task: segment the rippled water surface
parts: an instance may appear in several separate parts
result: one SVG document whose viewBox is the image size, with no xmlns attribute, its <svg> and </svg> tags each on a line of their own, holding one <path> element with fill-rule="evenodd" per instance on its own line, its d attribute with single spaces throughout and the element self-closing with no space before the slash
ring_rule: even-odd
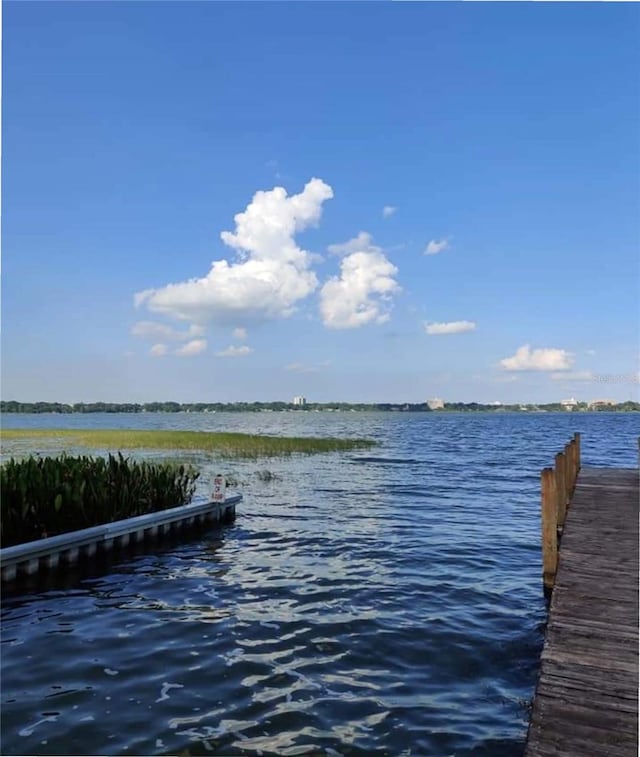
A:
<svg viewBox="0 0 640 757">
<path fill-rule="evenodd" d="M 69 576 L 64 586 L 37 587 L 4 594 L 2 604 L 2 754 L 6 754 L 487 755 L 521 755 L 545 618 L 541 576 L 538 474 L 576 430 L 583 433 L 583 462 L 634 467 L 639 421 L 633 414 L 590 414 L 220 413 L 63 416 L 4 416 L 3 425 L 219 429 L 298 435 L 368 436 L 381 443 L 370 451 L 259 461 L 218 461 L 211 457 L 195 457 L 203 473 L 198 497 L 205 497 L 212 476 L 219 471 L 234 477 L 244 496 L 235 524 L 182 543 L 164 543 L 153 551 L 116 558 L 111 569 Z M 8 444 L 3 454 L 25 450 Z"/>
</svg>

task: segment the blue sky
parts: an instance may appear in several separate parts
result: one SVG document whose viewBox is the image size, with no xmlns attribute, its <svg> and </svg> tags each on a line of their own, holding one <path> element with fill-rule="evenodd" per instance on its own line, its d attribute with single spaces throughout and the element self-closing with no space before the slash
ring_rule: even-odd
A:
<svg viewBox="0 0 640 757">
<path fill-rule="evenodd" d="M 2 397 L 27 401 L 268 401 L 302 394 L 314 401 L 541 401 L 638 398 L 639 296 L 640 9 L 636 3 L 99 3 L 3 3 L 2 170 Z"/>
</svg>

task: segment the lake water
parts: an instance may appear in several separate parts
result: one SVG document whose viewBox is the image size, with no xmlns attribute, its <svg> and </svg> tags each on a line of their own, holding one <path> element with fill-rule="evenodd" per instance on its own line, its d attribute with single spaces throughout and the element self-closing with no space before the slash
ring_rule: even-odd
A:
<svg viewBox="0 0 640 757">
<path fill-rule="evenodd" d="M 546 612 L 541 583 L 539 473 L 577 430 L 581 432 L 583 464 L 635 467 L 640 420 L 638 414 L 526 414 L 292 413 L 4 416 L 3 427 L 117 427 L 228 430 L 293 435 L 369 436 L 381 444 L 372 450 L 258 461 L 220 461 L 202 454 L 193 458 L 204 472 L 197 497 L 205 497 L 213 476 L 220 471 L 235 478 L 244 497 L 235 524 L 179 544 L 163 544 L 153 551 L 115 560 L 109 572 L 69 576 L 65 585 L 4 594 L 2 604 L 2 754 L 413 755 L 522 755 Z M 3 454 L 25 449 L 7 444 Z"/>
</svg>

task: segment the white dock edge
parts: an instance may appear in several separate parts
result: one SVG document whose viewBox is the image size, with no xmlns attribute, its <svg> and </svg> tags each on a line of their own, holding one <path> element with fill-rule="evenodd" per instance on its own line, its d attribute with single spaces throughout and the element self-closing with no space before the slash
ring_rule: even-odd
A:
<svg viewBox="0 0 640 757">
<path fill-rule="evenodd" d="M 172 528 L 189 527 L 197 523 L 225 522 L 235 517 L 235 506 L 243 499 L 241 494 L 226 496 L 224 502 L 205 502 L 186 505 L 121 520 L 114 522 L 0 549 L 0 570 L 2 582 L 9 582 L 21 575 L 32 575 L 40 570 L 56 566 L 59 562 L 73 564 L 83 555 L 89 557 L 96 554 L 98 548 L 107 549 L 153 538 L 168 531 Z"/>
</svg>

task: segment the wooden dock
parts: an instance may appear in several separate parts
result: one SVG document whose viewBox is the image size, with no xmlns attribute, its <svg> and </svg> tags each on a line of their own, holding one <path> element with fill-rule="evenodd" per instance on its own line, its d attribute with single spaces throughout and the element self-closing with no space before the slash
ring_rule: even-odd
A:
<svg viewBox="0 0 640 757">
<path fill-rule="evenodd" d="M 639 490 L 637 469 L 579 468 L 579 439 L 576 478 L 557 551 L 557 571 L 552 577 L 545 571 L 545 586 L 553 586 L 540 671 L 531 715 L 525 757 L 637 757 L 638 753 L 639 551 Z M 544 523 L 545 497 L 548 505 L 555 498 L 562 500 L 547 470 L 543 474 L 543 535 L 550 532 L 550 525 Z M 544 559 L 547 567 L 554 562 L 548 553 Z"/>
</svg>

